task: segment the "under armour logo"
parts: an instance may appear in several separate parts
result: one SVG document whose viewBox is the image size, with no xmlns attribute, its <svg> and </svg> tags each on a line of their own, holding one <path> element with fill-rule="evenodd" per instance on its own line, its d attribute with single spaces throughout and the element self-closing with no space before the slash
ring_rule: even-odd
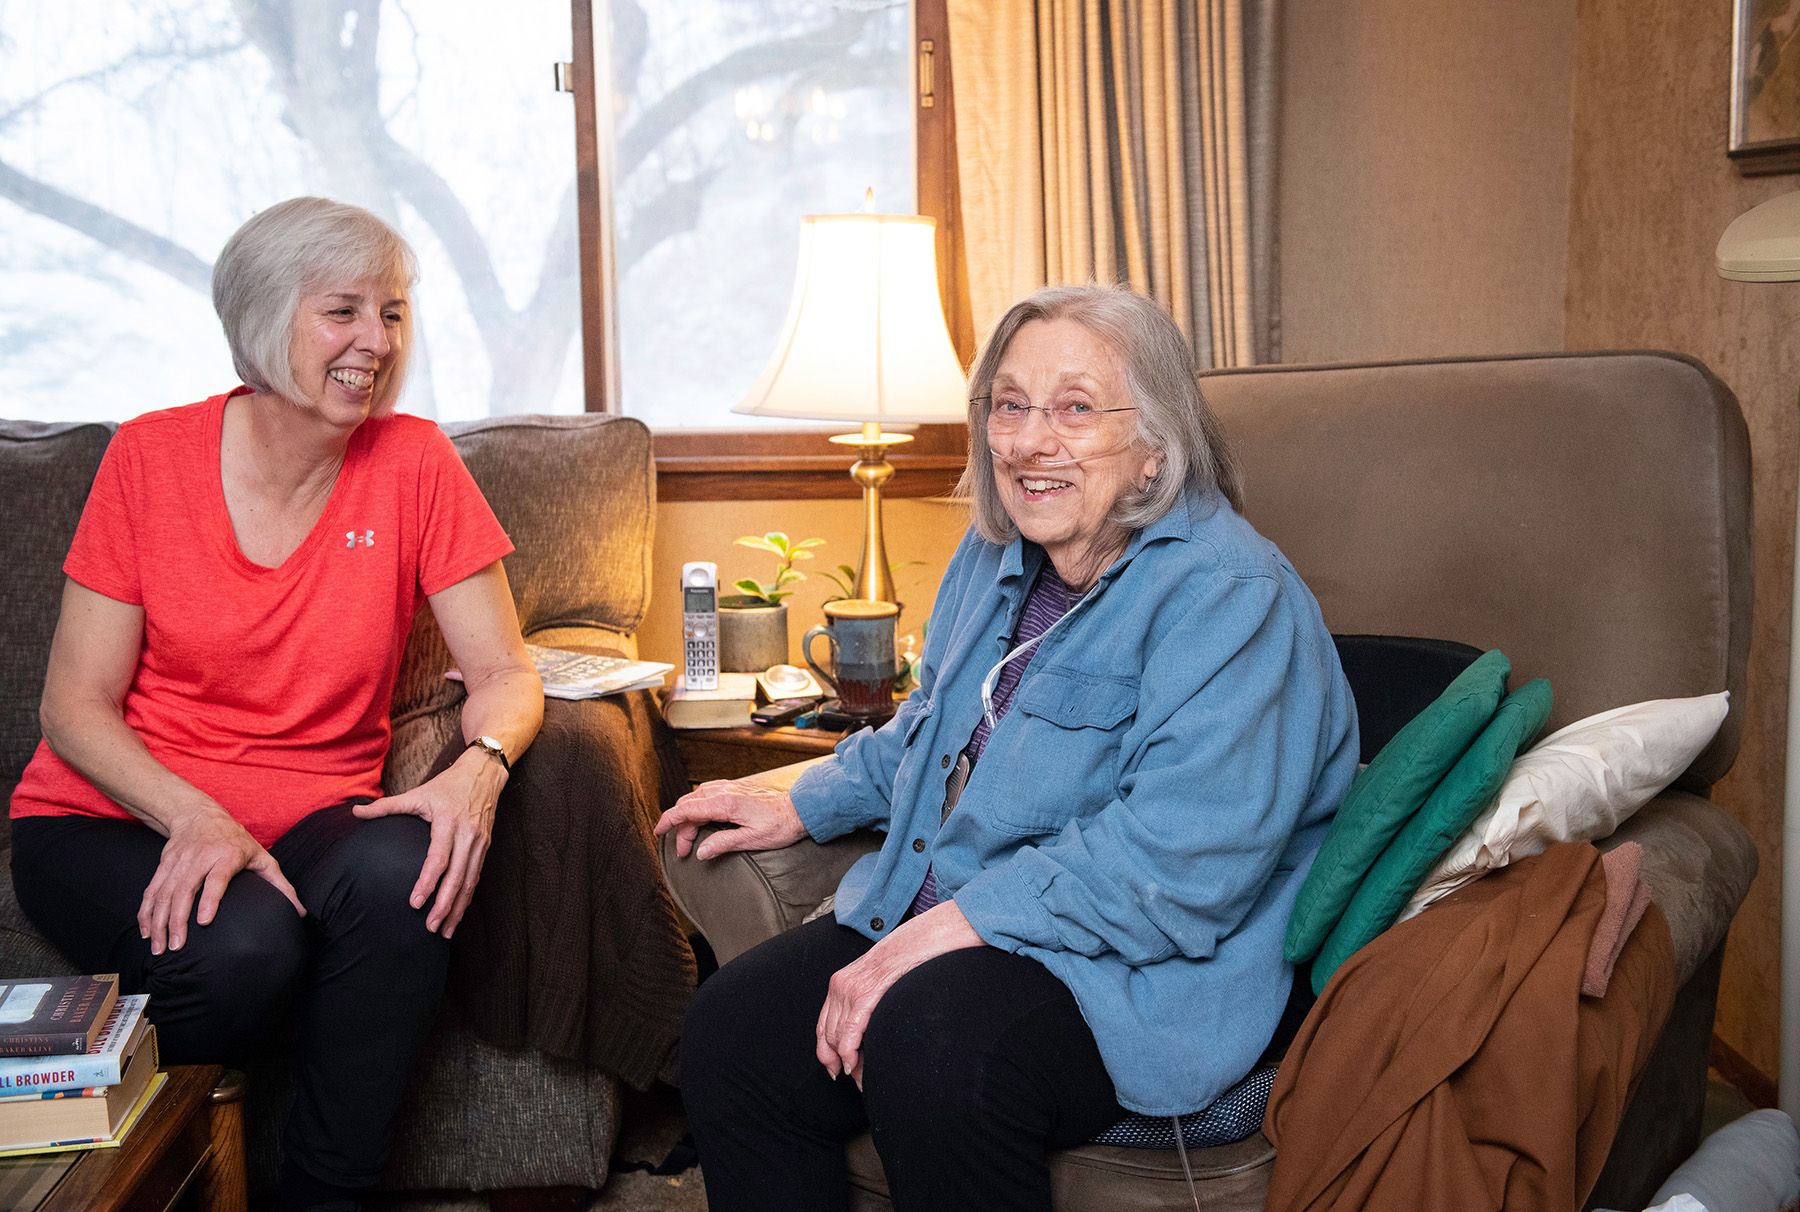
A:
<svg viewBox="0 0 1800 1212">
<path fill-rule="evenodd" d="M 346 532 L 347 541 L 346 546 L 353 549 L 359 542 L 366 546 L 374 546 L 374 533 L 372 529 L 364 532 L 364 536 L 360 538 L 354 530 Z"/>
</svg>

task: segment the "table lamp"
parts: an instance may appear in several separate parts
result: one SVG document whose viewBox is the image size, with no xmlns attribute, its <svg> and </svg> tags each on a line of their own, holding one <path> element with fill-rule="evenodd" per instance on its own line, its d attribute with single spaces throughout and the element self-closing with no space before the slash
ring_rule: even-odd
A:
<svg viewBox="0 0 1800 1212">
<path fill-rule="evenodd" d="M 1780 993 L 1780 1068 L 1777 1093 L 1782 1110 L 1800 1121 L 1800 562 L 1796 560 L 1792 618 L 1783 833 Z M 1800 282 L 1800 190 L 1777 197 L 1742 214 L 1729 225 L 1716 247 L 1716 268 L 1722 278 L 1746 282 Z M 1796 516 L 1796 540 L 1800 545 L 1800 513 Z"/>
<path fill-rule="evenodd" d="M 831 436 L 830 441 L 859 448 L 860 457 L 849 473 L 863 490 L 864 542 L 852 597 L 897 603 L 885 549 L 881 511 L 881 488 L 895 473 L 886 448 L 912 440 L 911 434 L 883 432 L 882 424 L 967 421 L 967 382 L 948 334 L 938 290 L 935 256 L 935 221 L 920 216 L 875 214 L 871 190 L 862 213 L 810 215 L 803 218 L 797 272 L 790 308 L 773 353 L 759 380 L 732 411 L 752 415 L 860 423 L 860 433 Z"/>
</svg>

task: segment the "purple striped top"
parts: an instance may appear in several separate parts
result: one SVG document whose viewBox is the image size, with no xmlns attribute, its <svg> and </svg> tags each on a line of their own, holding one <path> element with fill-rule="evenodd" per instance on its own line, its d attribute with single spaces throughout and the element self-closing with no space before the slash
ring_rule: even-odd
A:
<svg viewBox="0 0 1800 1212">
<path fill-rule="evenodd" d="M 1083 594 L 1068 587 L 1047 559 L 1024 604 L 1010 652 L 1042 635 L 1079 602 Z M 1035 648 L 1005 666 L 996 681 L 992 695 L 993 716 L 996 722 L 1006 715 L 1026 668 L 1036 656 Z M 933 870 L 928 868 L 924 883 L 912 906 L 914 916 L 934 907 L 940 900 Z M 964 751 L 972 768 L 980 758 L 991 732 L 985 712 Z"/>
</svg>

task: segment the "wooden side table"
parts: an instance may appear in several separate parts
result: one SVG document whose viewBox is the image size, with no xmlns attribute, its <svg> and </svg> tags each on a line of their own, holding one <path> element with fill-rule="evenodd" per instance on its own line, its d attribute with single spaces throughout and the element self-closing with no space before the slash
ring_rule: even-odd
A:
<svg viewBox="0 0 1800 1212">
<path fill-rule="evenodd" d="M 188 1189 L 196 1187 L 200 1212 L 245 1212 L 247 1201 L 242 1105 L 246 1084 L 242 1074 L 215 1066 L 169 1066 L 164 1087 L 119 1147 L 14 1160 L 15 1177 L 26 1183 L 26 1169 L 42 1169 L 41 1181 L 29 1185 L 33 1194 L 48 1189 L 39 1202 L 13 1205 L 38 1212 L 168 1212 Z"/>
<path fill-rule="evenodd" d="M 816 729 L 798 729 L 786 726 L 767 728 L 749 724 L 727 728 L 677 730 L 678 745 L 691 783 L 738 778 L 828 754 L 848 734 Z"/>
</svg>

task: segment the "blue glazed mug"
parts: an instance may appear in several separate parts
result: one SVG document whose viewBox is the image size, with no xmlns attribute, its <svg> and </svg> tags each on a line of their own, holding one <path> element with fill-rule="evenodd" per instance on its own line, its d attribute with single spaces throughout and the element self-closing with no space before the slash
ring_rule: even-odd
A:
<svg viewBox="0 0 1800 1212">
<path fill-rule="evenodd" d="M 802 639 L 801 653 L 820 681 L 828 685 L 840 701 L 843 713 L 870 722 L 884 721 L 894 713 L 893 692 L 896 670 L 895 628 L 899 607 L 893 603 L 859 599 L 842 599 L 824 604 L 827 624 L 810 629 Z M 833 672 L 828 672 L 812 658 L 813 641 L 821 636 L 831 645 Z"/>
</svg>

